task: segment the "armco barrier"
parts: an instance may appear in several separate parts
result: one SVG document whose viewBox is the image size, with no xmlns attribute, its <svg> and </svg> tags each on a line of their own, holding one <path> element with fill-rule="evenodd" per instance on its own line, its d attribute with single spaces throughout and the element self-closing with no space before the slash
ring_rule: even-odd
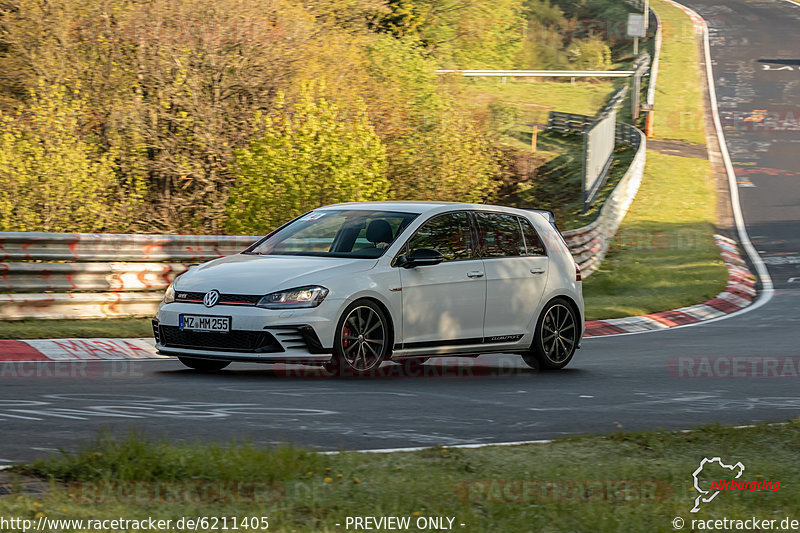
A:
<svg viewBox="0 0 800 533">
<path fill-rule="evenodd" d="M 576 261 L 581 268 L 584 278 L 596 270 L 607 252 L 610 241 L 616 233 L 636 194 L 641 183 L 646 159 L 646 140 L 644 134 L 635 127 L 625 124 L 618 124 L 618 139 L 620 125 L 629 130 L 627 138 L 639 137 L 634 158 L 625 174 L 602 206 L 597 218 L 588 226 L 563 232 L 565 238 Z"/>
<path fill-rule="evenodd" d="M 0 263 L 0 290 L 13 291 L 125 291 L 164 290 L 174 278 L 188 270 L 191 265 L 183 263 L 133 263 L 115 262 L 71 263 L 25 262 L 24 261 Z"/>
<path fill-rule="evenodd" d="M 37 318 L 96 318 L 152 315 L 166 288 L 174 279 L 195 264 L 239 252 L 259 238 L 252 236 L 208 236 L 48 233 L 0 232 L 0 271 L 0 289 L 9 293 L 0 295 L 0 319 Z"/>
<path fill-rule="evenodd" d="M 142 317 L 153 315 L 159 302 L 163 296 L 163 292 L 105 292 L 101 293 L 46 293 L 0 294 L 0 319 L 37 318 L 57 319 L 62 318 L 89 318 Z"/>
<path fill-rule="evenodd" d="M 158 235 L 54 233 L 0 232 L 0 260 L 105 261 L 134 261 L 138 262 L 167 261 L 204 261 L 238 252 L 253 243 L 259 237 L 231 236 L 202 236 Z"/>
</svg>

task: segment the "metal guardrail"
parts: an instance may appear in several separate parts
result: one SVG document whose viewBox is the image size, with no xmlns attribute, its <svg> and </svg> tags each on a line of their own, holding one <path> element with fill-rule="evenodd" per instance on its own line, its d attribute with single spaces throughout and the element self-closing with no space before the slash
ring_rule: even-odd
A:
<svg viewBox="0 0 800 533">
<path fill-rule="evenodd" d="M 654 10 L 650 9 L 650 13 L 654 18 L 656 22 L 656 31 L 654 41 L 654 54 L 651 62 L 650 73 L 646 102 L 651 109 L 654 105 L 655 96 L 655 92 L 660 60 L 660 54 L 662 43 L 662 23 L 660 17 Z"/>
<path fill-rule="evenodd" d="M 261 237 L 250 236 L 204 236 L 4 232 L 0 234 L 0 290 L 9 292 L 0 295 L 0 319 L 33 318 L 98 318 L 152 315 L 162 297 L 164 289 L 178 276 L 195 264 L 239 252 Z"/>
<path fill-rule="evenodd" d="M 562 133 L 584 134 L 591 125 L 596 121 L 596 117 L 592 117 L 584 115 L 551 111 L 548 116 L 547 129 L 553 130 Z M 638 150 L 641 139 L 639 134 L 640 130 L 628 124 L 622 123 L 616 123 L 615 142 L 628 145 Z"/>
<path fill-rule="evenodd" d="M 183 263 L 136 263 L 116 262 L 70 263 L 28 262 L 20 261 L 0 263 L 0 290 L 9 291 L 145 291 L 164 290 L 174 278 L 188 270 L 192 265 Z"/>
<path fill-rule="evenodd" d="M 628 91 L 628 85 L 623 85 L 614 93 L 606 104 L 602 109 L 598 115 L 606 115 L 617 110 L 621 105 Z"/>
<path fill-rule="evenodd" d="M 594 117 L 590 117 L 585 115 L 550 111 L 548 115 L 547 129 L 557 131 L 561 133 L 584 133 L 595 121 Z"/>
<path fill-rule="evenodd" d="M 6 232 L 0 234 L 0 260 L 97 261 L 134 261 L 138 262 L 169 261 L 204 261 L 238 252 L 251 244 L 260 237 L 234 236 L 201 236 L 110 234 L 52 233 Z"/>
</svg>

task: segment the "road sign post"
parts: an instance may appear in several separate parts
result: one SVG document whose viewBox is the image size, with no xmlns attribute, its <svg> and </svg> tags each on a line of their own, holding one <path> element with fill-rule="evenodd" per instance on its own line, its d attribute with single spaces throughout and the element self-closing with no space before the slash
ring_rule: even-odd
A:
<svg viewBox="0 0 800 533">
<path fill-rule="evenodd" d="M 638 56 L 638 39 L 646 36 L 646 24 L 644 15 L 637 13 L 628 13 L 627 31 L 627 35 L 634 38 L 634 50 L 633 52 L 634 56 Z"/>
</svg>

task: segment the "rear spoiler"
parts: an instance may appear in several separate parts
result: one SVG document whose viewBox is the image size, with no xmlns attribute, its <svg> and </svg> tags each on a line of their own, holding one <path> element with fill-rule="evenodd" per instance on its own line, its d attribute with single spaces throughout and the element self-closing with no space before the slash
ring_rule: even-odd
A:
<svg viewBox="0 0 800 533">
<path fill-rule="evenodd" d="M 557 226 L 555 216 L 553 212 L 549 210 L 532 208 L 520 208 L 526 211 L 534 212 L 545 216 L 548 220 L 550 224 L 555 230 L 558 237 L 562 243 L 563 243 L 567 250 L 569 250 L 569 246 L 560 230 Z"/>
<path fill-rule="evenodd" d="M 560 235 L 560 231 L 557 226 L 555 216 L 553 212 L 549 210 L 533 208 L 520 208 L 524 210 L 535 212 L 540 214 L 545 215 L 548 220 L 555 230 L 556 229 Z"/>
</svg>

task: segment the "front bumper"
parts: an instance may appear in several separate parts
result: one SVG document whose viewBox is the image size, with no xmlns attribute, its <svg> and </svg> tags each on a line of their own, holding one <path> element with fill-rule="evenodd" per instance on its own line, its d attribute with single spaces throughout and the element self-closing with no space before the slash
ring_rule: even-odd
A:
<svg viewBox="0 0 800 533">
<path fill-rule="evenodd" d="M 218 305 L 210 309 L 198 304 L 178 302 L 162 305 L 153 321 L 153 331 L 159 353 L 172 356 L 185 356 L 220 360 L 270 363 L 283 362 L 310 363 L 323 363 L 331 359 L 334 322 L 340 302 L 326 301 L 316 308 L 289 310 L 270 310 L 248 306 L 236 306 Z M 230 317 L 230 332 L 224 333 L 181 331 L 178 324 L 180 314 L 224 316 Z"/>
</svg>

